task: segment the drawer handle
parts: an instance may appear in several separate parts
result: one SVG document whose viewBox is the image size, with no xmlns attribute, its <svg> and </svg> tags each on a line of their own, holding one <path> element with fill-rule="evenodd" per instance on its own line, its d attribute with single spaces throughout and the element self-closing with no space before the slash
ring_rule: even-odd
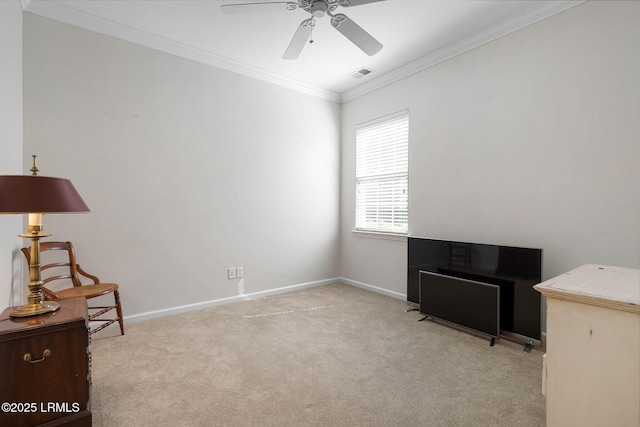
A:
<svg viewBox="0 0 640 427">
<path fill-rule="evenodd" d="M 45 349 L 43 353 L 42 358 L 34 360 L 32 360 L 32 357 L 30 353 L 26 353 L 23 357 L 24 360 L 30 363 L 34 364 L 43 361 L 47 357 L 51 355 L 51 350 L 49 349 Z"/>
</svg>

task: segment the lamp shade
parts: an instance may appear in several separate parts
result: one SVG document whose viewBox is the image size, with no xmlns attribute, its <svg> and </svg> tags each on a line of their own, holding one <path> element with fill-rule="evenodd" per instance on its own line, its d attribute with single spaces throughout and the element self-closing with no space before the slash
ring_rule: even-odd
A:
<svg viewBox="0 0 640 427">
<path fill-rule="evenodd" d="M 63 213 L 88 212 L 89 209 L 69 179 L 30 175 L 0 175 L 0 213 L 22 214 L 27 213 Z"/>
</svg>

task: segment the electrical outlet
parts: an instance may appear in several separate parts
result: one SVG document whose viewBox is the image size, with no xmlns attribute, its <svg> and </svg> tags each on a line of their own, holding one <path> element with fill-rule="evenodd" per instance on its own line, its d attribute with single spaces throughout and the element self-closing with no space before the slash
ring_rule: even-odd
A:
<svg viewBox="0 0 640 427">
<path fill-rule="evenodd" d="M 236 267 L 236 278 L 243 278 L 243 267 Z"/>
<path fill-rule="evenodd" d="M 234 268 L 228 268 L 228 279 L 235 279 L 236 277 L 236 269 Z"/>
</svg>

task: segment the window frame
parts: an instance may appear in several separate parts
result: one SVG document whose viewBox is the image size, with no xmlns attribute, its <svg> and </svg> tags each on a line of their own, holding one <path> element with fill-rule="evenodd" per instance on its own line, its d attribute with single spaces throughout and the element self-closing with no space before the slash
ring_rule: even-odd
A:
<svg viewBox="0 0 640 427">
<path fill-rule="evenodd" d="M 356 125 L 355 146 L 355 223 L 354 232 L 377 235 L 408 236 L 408 211 L 409 177 L 408 162 L 410 115 L 406 109 Z M 371 136 L 361 136 L 368 131 L 374 131 L 373 142 Z M 390 126 L 392 133 L 387 136 L 383 135 L 383 130 L 389 130 Z M 367 203 L 367 199 L 378 199 L 371 204 Z M 367 142 L 378 147 L 364 146 Z M 367 216 L 376 218 L 367 222 Z M 391 141 L 400 137 L 400 141 Z M 386 155 L 380 153 L 388 150 Z M 369 157 L 368 161 L 361 156 Z M 380 195 L 384 196 L 380 202 Z"/>
</svg>

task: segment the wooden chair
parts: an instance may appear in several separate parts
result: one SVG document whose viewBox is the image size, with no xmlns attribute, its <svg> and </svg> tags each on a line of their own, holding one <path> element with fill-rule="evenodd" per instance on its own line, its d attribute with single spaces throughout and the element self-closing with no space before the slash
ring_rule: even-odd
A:
<svg viewBox="0 0 640 427">
<path fill-rule="evenodd" d="M 92 334 L 99 331 L 117 321 L 119 322 L 121 335 L 124 335 L 124 327 L 118 285 L 113 283 L 101 283 L 98 277 L 90 274 L 81 269 L 77 262 L 72 242 L 40 242 L 41 262 L 41 277 L 43 282 L 43 291 L 48 300 L 59 300 L 77 297 L 83 297 L 89 299 L 113 293 L 115 304 L 108 306 L 89 306 L 89 321 L 102 323 L 89 331 Z M 73 286 L 56 291 L 49 289 L 44 285 L 56 281 L 60 283 L 71 280 Z M 99 317 L 115 308 L 118 317 L 106 319 Z M 46 251 L 66 251 L 67 256 L 56 256 L 52 253 L 45 255 Z M 21 248 L 29 264 L 30 262 L 30 247 Z M 81 275 L 92 280 L 93 284 L 82 284 Z M 45 264 L 43 260 L 47 257 L 49 263 Z"/>
</svg>

